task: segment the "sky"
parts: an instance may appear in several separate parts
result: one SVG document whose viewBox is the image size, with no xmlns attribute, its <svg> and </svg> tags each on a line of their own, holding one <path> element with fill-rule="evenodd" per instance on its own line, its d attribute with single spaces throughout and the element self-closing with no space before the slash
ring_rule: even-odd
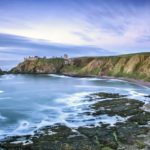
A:
<svg viewBox="0 0 150 150">
<path fill-rule="evenodd" d="M 91 56 L 111 55 L 141 52 L 150 52 L 150 0 L 0 0 L 0 67 L 2 66 L 2 62 L 11 61 L 19 61 L 25 57 L 34 55 L 51 57 L 52 56 L 61 56 L 65 53 L 72 57 L 77 56 L 86 56 L 93 55 Z"/>
</svg>

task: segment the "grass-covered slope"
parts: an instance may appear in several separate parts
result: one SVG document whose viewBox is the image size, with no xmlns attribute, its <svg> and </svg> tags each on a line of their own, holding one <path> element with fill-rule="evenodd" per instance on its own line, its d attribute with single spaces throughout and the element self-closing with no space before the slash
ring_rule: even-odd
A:
<svg viewBox="0 0 150 150">
<path fill-rule="evenodd" d="M 150 81 L 150 53 L 140 53 L 138 54 L 132 54 L 116 56 L 102 57 L 83 57 L 73 58 L 69 60 L 68 59 L 68 63 L 64 63 L 67 62 L 62 58 L 58 58 L 44 59 L 38 58 L 40 59 L 29 61 L 31 60 L 27 60 L 20 64 L 16 67 L 11 70 L 12 73 L 56 73 L 74 75 L 88 75 L 107 76 L 124 77 L 137 79 L 141 79 L 146 81 Z"/>
</svg>

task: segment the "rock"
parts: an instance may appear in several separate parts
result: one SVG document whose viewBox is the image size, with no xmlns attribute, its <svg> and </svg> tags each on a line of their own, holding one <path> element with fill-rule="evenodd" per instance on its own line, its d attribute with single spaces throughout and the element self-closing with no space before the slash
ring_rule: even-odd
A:
<svg viewBox="0 0 150 150">
<path fill-rule="evenodd" d="M 4 73 L 0 68 L 0 75 L 3 75 Z"/>
<path fill-rule="evenodd" d="M 150 98 L 150 95 L 146 95 L 145 97 Z"/>
<path fill-rule="evenodd" d="M 100 101 L 92 105 L 91 104 L 91 108 L 95 110 L 96 111 L 91 114 L 95 116 L 105 114 L 107 114 L 111 116 L 116 115 L 123 117 L 125 117 L 137 114 L 137 113 L 141 113 L 144 111 L 139 108 L 142 107 L 144 103 L 133 99 L 121 98 L 117 99 L 113 99 L 109 100 Z"/>
<path fill-rule="evenodd" d="M 32 60 L 28 60 L 28 59 L 21 63 L 16 67 L 10 70 L 10 73 L 25 73 L 30 74 L 30 73 L 34 74 L 49 73 L 59 73 L 64 64 L 64 59 L 62 58 L 53 58 L 49 59 L 41 58 L 37 58 L 39 59 Z"/>
<path fill-rule="evenodd" d="M 95 93 L 88 96 L 96 103 L 90 105 L 91 110 L 96 112 L 86 115 L 94 115 L 99 116 L 102 114 L 107 114 L 111 116 L 117 115 L 119 116 L 126 117 L 126 121 L 122 122 L 117 122 L 114 126 L 110 126 L 110 124 L 100 123 L 99 126 L 83 126 L 76 128 L 70 128 L 63 124 L 57 124 L 50 126 L 43 127 L 39 130 L 35 131 L 34 136 L 17 136 L 8 138 L 1 141 L 0 145 L 0 149 L 7 150 L 20 150 L 18 149 L 25 150 L 61 150 L 129 150 L 133 149 L 138 150 L 142 149 L 146 150 L 149 149 L 150 129 L 149 123 L 150 119 L 150 113 L 143 110 L 141 108 L 144 104 L 144 103 L 134 99 L 129 99 L 124 96 L 118 94 L 104 93 Z M 108 100 L 103 100 L 100 98 L 108 98 Z M 93 99 L 96 94 L 96 100 Z M 99 99 L 103 101 L 96 101 Z M 100 109 L 102 107 L 105 109 Z"/>
</svg>

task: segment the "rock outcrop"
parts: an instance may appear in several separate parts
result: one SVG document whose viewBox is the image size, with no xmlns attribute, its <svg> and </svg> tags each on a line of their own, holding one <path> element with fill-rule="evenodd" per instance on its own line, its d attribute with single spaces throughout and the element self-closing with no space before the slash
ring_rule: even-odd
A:
<svg viewBox="0 0 150 150">
<path fill-rule="evenodd" d="M 113 127 L 111 124 L 104 121 L 97 122 L 97 124 L 95 127 L 91 122 L 91 125 L 85 126 L 81 126 L 76 128 L 72 128 L 63 124 L 57 124 L 46 126 L 40 129 L 35 131 L 33 135 L 14 136 L 6 138 L 0 142 L 0 149 L 5 150 L 150 150 L 149 138 L 150 140 L 150 129 L 149 125 L 150 117 L 150 112 L 148 112 L 144 109 L 140 109 L 144 107 L 144 103 L 138 100 L 134 99 L 129 99 L 124 95 L 120 95 L 117 93 L 94 93 L 87 96 L 84 101 L 88 102 L 91 101 L 93 102 L 89 105 L 89 110 L 85 111 L 84 114 L 79 114 L 81 115 L 88 116 L 84 118 L 93 118 L 94 115 L 97 119 L 102 117 L 104 115 L 111 117 L 117 117 L 116 123 L 113 124 Z M 122 117 L 122 121 L 118 118 Z M 76 118 L 73 123 L 76 123 Z M 95 119 L 92 121 L 95 122 Z"/>
<path fill-rule="evenodd" d="M 3 75 L 3 72 L 0 68 L 0 75 Z"/>
<path fill-rule="evenodd" d="M 39 58 L 34 60 L 29 59 L 23 60 L 25 61 L 21 63 L 16 67 L 14 68 L 9 72 L 14 73 L 60 73 L 61 70 L 64 65 L 64 59 L 62 58 L 53 58 L 47 59 L 43 58 Z"/>
<path fill-rule="evenodd" d="M 137 54 L 132 54 L 116 56 L 100 57 L 84 57 L 72 58 L 68 60 L 68 63 L 66 63 L 66 60 L 62 58 L 51 58 L 49 59 L 39 58 L 35 60 L 26 60 L 18 65 L 18 66 L 14 68 L 9 72 L 14 73 L 54 73 L 72 75 L 85 76 L 89 75 L 104 76 L 108 76 L 123 77 L 137 79 L 141 79 L 146 81 L 150 81 L 150 53 L 139 53 Z"/>
</svg>

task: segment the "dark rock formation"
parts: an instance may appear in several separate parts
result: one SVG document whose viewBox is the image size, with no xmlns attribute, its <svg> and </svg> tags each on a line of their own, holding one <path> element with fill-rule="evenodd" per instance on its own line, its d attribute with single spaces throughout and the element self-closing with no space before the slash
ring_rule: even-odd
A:
<svg viewBox="0 0 150 150">
<path fill-rule="evenodd" d="M 3 75 L 4 73 L 0 68 L 0 75 Z"/>
</svg>

